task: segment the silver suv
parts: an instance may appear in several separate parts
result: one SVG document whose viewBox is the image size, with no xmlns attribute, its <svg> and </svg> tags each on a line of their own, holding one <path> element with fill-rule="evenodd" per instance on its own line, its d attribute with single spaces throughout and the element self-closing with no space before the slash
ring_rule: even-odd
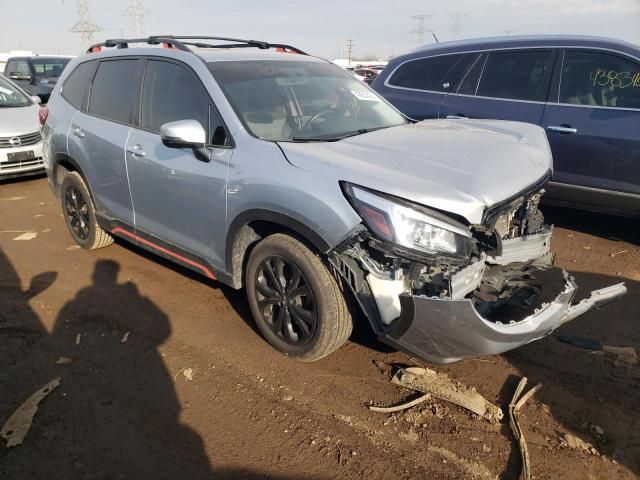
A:
<svg viewBox="0 0 640 480">
<path fill-rule="evenodd" d="M 549 252 L 552 229 L 544 223 L 538 204 L 553 164 L 544 130 L 534 125 L 504 121 L 440 120 L 412 123 L 366 85 L 338 67 L 286 45 L 226 38 L 165 36 L 128 40 L 112 40 L 93 46 L 88 54 L 71 62 L 51 96 L 49 116 L 43 130 L 46 169 L 52 189 L 59 196 L 69 232 L 78 244 L 88 249 L 110 246 L 115 235 L 237 289 L 245 287 L 255 322 L 269 343 L 284 353 L 304 361 L 316 360 L 339 348 L 352 334 L 352 315 L 362 311 L 381 340 L 430 361 L 444 363 L 468 357 L 500 353 L 547 335 L 565 322 L 626 292 L 623 283 L 600 290 L 576 305 L 570 304 L 577 288 L 571 277 L 565 275 L 564 286 L 543 304 L 535 274 L 550 267 L 554 256 Z M 148 44 L 141 48 L 128 48 L 133 42 Z"/>
</svg>

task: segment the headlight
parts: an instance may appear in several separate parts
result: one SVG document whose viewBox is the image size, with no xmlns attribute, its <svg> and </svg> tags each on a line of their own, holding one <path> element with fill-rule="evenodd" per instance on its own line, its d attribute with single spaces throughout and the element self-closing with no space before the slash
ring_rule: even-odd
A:
<svg viewBox="0 0 640 480">
<path fill-rule="evenodd" d="M 345 190 L 355 208 L 367 225 L 379 239 L 388 241 L 407 248 L 430 254 L 468 255 L 471 232 L 462 225 L 458 226 L 448 222 L 444 217 L 436 212 L 431 213 L 426 208 L 396 199 L 389 198 L 350 184 L 345 184 Z"/>
</svg>

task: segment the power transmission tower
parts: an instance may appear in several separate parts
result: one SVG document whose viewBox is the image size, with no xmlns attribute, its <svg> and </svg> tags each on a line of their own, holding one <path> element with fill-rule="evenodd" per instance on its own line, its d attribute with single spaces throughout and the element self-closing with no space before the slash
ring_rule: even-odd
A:
<svg viewBox="0 0 640 480">
<path fill-rule="evenodd" d="M 77 6 L 78 22 L 68 31 L 74 33 L 79 33 L 82 43 L 83 48 L 88 46 L 94 42 L 94 34 L 99 31 L 102 31 L 100 27 L 92 23 L 90 19 L 89 9 L 87 0 L 77 0 Z"/>
<path fill-rule="evenodd" d="M 123 13 L 124 16 L 130 16 L 132 19 L 133 35 L 137 38 L 142 36 L 144 31 L 144 18 L 150 11 L 143 6 L 142 0 L 132 0 L 132 2 L 127 9 Z"/>
<path fill-rule="evenodd" d="M 417 21 L 417 27 L 409 32 L 415 34 L 416 38 L 416 42 L 418 46 L 424 45 L 424 37 L 426 29 L 425 26 L 425 18 L 431 18 L 433 15 L 420 14 L 422 15 L 416 15 L 411 18 Z"/>
<path fill-rule="evenodd" d="M 353 48 L 354 42 L 350 34 L 348 39 L 347 40 L 347 48 L 348 60 L 348 64 L 351 65 L 351 61 Z"/>
<path fill-rule="evenodd" d="M 461 26 L 461 22 L 462 18 L 466 17 L 466 14 L 460 13 L 455 13 L 453 14 L 449 14 L 448 16 L 453 19 L 452 30 L 452 37 L 454 40 L 459 39 L 462 31 Z"/>
</svg>

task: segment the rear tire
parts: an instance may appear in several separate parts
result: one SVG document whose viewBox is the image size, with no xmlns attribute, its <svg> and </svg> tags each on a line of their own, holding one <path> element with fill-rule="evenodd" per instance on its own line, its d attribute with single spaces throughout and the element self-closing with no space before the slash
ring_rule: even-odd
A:
<svg viewBox="0 0 640 480">
<path fill-rule="evenodd" d="M 105 247 L 111 245 L 114 241 L 112 236 L 98 225 L 95 214 L 95 208 L 89 191 L 82 177 L 76 172 L 68 172 L 63 179 L 60 189 L 61 204 L 64 218 L 71 236 L 78 245 L 86 249 L 96 249 Z"/>
<path fill-rule="evenodd" d="M 301 242 L 286 234 L 274 234 L 259 242 L 251 253 L 247 263 L 245 278 L 249 304 L 258 328 L 269 343 L 284 354 L 306 362 L 315 361 L 335 351 L 347 341 L 352 331 L 353 323 L 344 295 L 334 277 L 319 257 Z"/>
</svg>

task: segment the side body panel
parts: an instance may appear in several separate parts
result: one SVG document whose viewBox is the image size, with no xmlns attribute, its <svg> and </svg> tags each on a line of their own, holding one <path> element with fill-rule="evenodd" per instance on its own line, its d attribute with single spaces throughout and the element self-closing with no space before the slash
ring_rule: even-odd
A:
<svg viewBox="0 0 640 480">
<path fill-rule="evenodd" d="M 131 127 L 89 115 L 79 111 L 73 118 L 70 127 L 68 137 L 68 146 L 69 156 L 76 161 L 83 172 L 93 194 L 98 213 L 133 225 L 133 208 L 130 196 L 125 158 L 125 146 Z"/>
<path fill-rule="evenodd" d="M 285 156 L 277 144 L 258 140 L 250 136 L 246 131 L 242 130 L 234 136 L 238 146 L 230 163 L 227 193 L 227 208 L 228 216 L 227 229 L 246 212 L 251 219 L 252 212 L 272 212 L 288 218 L 316 234 L 326 248 L 331 248 L 340 243 L 361 220 L 344 197 L 338 180 L 330 174 L 326 176 L 316 172 L 297 167 L 288 162 Z M 227 244 L 227 249 L 234 239 L 230 238 Z"/>
<path fill-rule="evenodd" d="M 613 190 L 640 195 L 640 111 L 553 104 L 547 104 L 541 125 L 547 129 L 547 134 L 554 158 L 554 181 L 588 187 Z M 575 129 L 575 133 L 566 133 L 550 130 L 556 126 Z"/>
<path fill-rule="evenodd" d="M 230 149 L 212 149 L 209 163 L 197 159 L 191 149 L 170 148 L 162 144 L 160 136 L 154 133 L 132 128 L 127 144 L 126 155 L 134 209 L 136 230 L 153 235 L 207 260 L 218 270 L 225 270 L 224 249 L 215 248 L 225 244 L 226 218 L 226 193 L 225 188 L 228 165 L 234 151 Z"/>
</svg>

